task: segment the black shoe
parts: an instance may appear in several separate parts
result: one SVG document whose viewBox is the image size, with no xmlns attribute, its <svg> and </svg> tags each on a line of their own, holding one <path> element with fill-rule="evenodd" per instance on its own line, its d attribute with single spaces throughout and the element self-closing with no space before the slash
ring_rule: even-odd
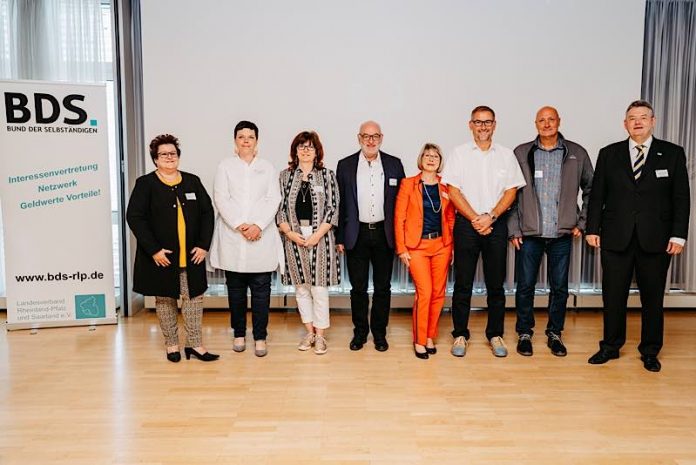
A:
<svg viewBox="0 0 696 465">
<path fill-rule="evenodd" d="M 355 336 L 351 341 L 349 346 L 350 350 L 355 351 L 361 350 L 363 347 L 366 341 L 362 338 Z"/>
<path fill-rule="evenodd" d="M 590 358 L 589 357 L 588 364 L 602 364 L 606 363 L 610 360 L 619 358 L 619 354 L 602 349 L 601 349 Z"/>
<path fill-rule="evenodd" d="M 644 368 L 649 371 L 654 372 L 659 372 L 661 369 L 661 364 L 656 356 L 641 356 L 641 360 L 643 361 Z"/>
<path fill-rule="evenodd" d="M 531 340 L 531 335 L 523 333 L 519 335 L 517 346 L 517 351 L 520 355 L 527 356 L 533 356 L 533 348 Z"/>
<path fill-rule="evenodd" d="M 437 353 L 437 349 L 436 347 L 432 347 L 432 348 L 426 346 L 426 353 L 432 355 L 436 354 Z"/>
<path fill-rule="evenodd" d="M 416 357 L 420 359 L 429 359 L 429 354 L 427 351 L 421 353 L 415 350 L 415 348 L 414 347 L 414 352 Z"/>
<path fill-rule="evenodd" d="M 385 340 L 381 340 L 379 341 L 375 341 L 375 348 L 377 351 L 384 352 L 388 350 L 389 346 L 387 341 Z"/>
<path fill-rule="evenodd" d="M 547 345 L 551 350 L 552 354 L 556 356 L 563 357 L 567 355 L 567 350 L 562 341 L 560 335 L 549 331 L 548 336 L 548 340 Z"/>
<path fill-rule="evenodd" d="M 167 358 L 170 362 L 178 363 L 181 359 L 181 355 L 179 351 L 175 351 L 177 352 L 169 352 L 166 354 Z"/>
<path fill-rule="evenodd" d="M 185 347 L 185 356 L 188 361 L 192 355 L 199 360 L 206 362 L 218 360 L 219 355 L 210 353 L 206 351 L 206 352 L 202 354 L 198 352 L 194 349 L 190 347 Z"/>
</svg>

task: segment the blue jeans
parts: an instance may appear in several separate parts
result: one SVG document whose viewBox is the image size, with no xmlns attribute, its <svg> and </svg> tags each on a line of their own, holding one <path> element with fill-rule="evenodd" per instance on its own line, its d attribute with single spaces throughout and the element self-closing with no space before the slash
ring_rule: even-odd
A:
<svg viewBox="0 0 696 465">
<path fill-rule="evenodd" d="M 567 235 L 557 238 L 550 239 L 534 237 L 524 237 L 522 245 L 516 255 L 517 288 L 515 297 L 517 314 L 516 328 L 517 334 L 527 334 L 532 335 L 535 322 L 533 308 L 535 288 L 542 257 L 545 252 L 547 257 L 548 280 L 550 289 L 549 302 L 549 317 L 546 332 L 547 336 L 550 332 L 560 335 L 564 327 L 568 295 L 568 277 L 572 239 L 572 235 Z"/>
</svg>

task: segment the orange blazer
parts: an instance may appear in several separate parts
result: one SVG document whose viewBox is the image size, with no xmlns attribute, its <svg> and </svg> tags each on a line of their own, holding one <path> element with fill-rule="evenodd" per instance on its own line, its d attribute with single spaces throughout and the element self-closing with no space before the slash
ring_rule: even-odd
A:
<svg viewBox="0 0 696 465">
<path fill-rule="evenodd" d="M 424 214 L 423 209 L 423 198 L 421 178 L 420 173 L 415 176 L 402 179 L 396 200 L 394 226 L 395 234 L 396 254 L 405 253 L 408 249 L 416 248 L 420 243 L 422 236 Z M 454 207 L 449 198 L 448 187 L 441 183 L 441 177 L 437 176 L 442 208 L 441 213 L 443 242 L 446 246 L 452 244 L 452 234 L 455 218 L 455 212 Z"/>
</svg>

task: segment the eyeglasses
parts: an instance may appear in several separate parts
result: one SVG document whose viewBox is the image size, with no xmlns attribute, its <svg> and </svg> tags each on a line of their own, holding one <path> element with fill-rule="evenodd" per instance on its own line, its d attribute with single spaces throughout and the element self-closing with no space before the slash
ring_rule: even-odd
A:
<svg viewBox="0 0 696 465">
<path fill-rule="evenodd" d="M 170 158 L 175 159 L 173 158 L 178 158 L 178 153 L 176 152 L 165 152 L 161 153 L 158 153 L 157 156 L 159 158 Z"/>
<path fill-rule="evenodd" d="M 382 134 L 378 133 L 374 134 L 359 134 L 359 135 L 363 141 L 378 141 L 382 138 Z"/>
<path fill-rule="evenodd" d="M 484 127 L 488 128 L 492 127 L 495 122 L 494 120 L 472 120 L 471 122 L 473 123 L 475 127 Z"/>
<path fill-rule="evenodd" d="M 304 144 L 306 145 L 298 145 L 297 148 L 298 151 L 311 151 L 315 150 L 315 148 L 314 146 L 309 144 Z"/>
<path fill-rule="evenodd" d="M 439 154 L 423 154 L 423 158 L 429 158 L 427 159 L 437 160 L 441 158 Z"/>
</svg>

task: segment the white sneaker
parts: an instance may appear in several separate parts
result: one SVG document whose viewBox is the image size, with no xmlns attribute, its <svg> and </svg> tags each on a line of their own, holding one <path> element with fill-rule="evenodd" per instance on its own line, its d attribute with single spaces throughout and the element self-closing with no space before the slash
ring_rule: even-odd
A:
<svg viewBox="0 0 696 465">
<path fill-rule="evenodd" d="M 506 346 L 502 337 L 499 336 L 491 338 L 489 342 L 493 353 L 497 357 L 505 357 L 509 354 Z"/>
<path fill-rule="evenodd" d="M 302 351 L 306 351 L 310 349 L 315 342 L 315 334 L 313 333 L 307 333 L 301 341 L 298 346 L 298 350 Z"/>
<path fill-rule="evenodd" d="M 324 354 L 327 352 L 327 346 L 326 339 L 322 336 L 317 335 L 315 338 L 314 350 L 315 354 L 319 355 Z"/>
<path fill-rule="evenodd" d="M 467 341 L 464 336 L 458 336 L 454 341 L 451 350 L 451 355 L 458 357 L 464 357 L 466 353 L 467 347 Z"/>
</svg>

